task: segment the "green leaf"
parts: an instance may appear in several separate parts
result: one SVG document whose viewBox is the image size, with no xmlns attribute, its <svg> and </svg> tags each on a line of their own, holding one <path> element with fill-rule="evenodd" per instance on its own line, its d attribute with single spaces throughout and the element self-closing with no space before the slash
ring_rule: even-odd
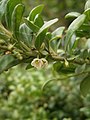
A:
<svg viewBox="0 0 90 120">
<path fill-rule="evenodd" d="M 38 32 L 39 31 L 39 27 L 36 25 L 31 21 L 30 21 L 26 18 L 25 17 L 25 22 L 28 27 L 34 32 Z"/>
<path fill-rule="evenodd" d="M 74 30 L 68 30 L 66 34 L 65 43 L 65 51 L 67 51 L 69 46 L 67 45 L 69 44 L 74 33 Z"/>
<path fill-rule="evenodd" d="M 87 16 L 83 14 L 81 15 L 72 22 L 69 27 L 68 30 L 72 30 L 76 31 L 84 22 L 86 17 Z"/>
<path fill-rule="evenodd" d="M 76 66 L 75 65 L 71 63 L 66 67 L 64 63 L 62 62 L 57 62 L 55 63 L 54 63 L 53 67 L 56 72 L 58 73 L 69 74 L 74 73 Z"/>
<path fill-rule="evenodd" d="M 0 73 L 1 73 L 6 70 L 13 66 L 14 65 L 16 65 L 16 61 L 14 64 L 15 58 L 11 55 L 2 55 L 4 56 L 0 57 Z"/>
<path fill-rule="evenodd" d="M 80 51 L 80 58 L 86 59 L 90 57 L 89 54 L 89 50 L 87 49 L 82 49 L 84 50 Z"/>
<path fill-rule="evenodd" d="M 52 32 L 52 39 L 53 37 L 57 37 L 61 38 L 64 30 L 66 28 L 62 26 L 62 27 L 57 28 L 56 30 Z"/>
<path fill-rule="evenodd" d="M 0 32 L 0 39 L 6 40 L 10 38 L 10 37 L 5 34 L 6 33 Z"/>
<path fill-rule="evenodd" d="M 52 37 L 50 41 L 49 42 L 50 49 L 51 48 L 55 51 L 53 52 L 57 52 L 57 50 L 59 46 L 61 41 L 58 39 L 62 38 L 63 30 L 64 32 L 65 27 L 60 27 L 58 28 L 54 31 L 52 33 Z"/>
<path fill-rule="evenodd" d="M 19 28 L 19 32 L 20 40 L 24 42 L 27 46 L 31 47 L 32 45 L 32 30 L 24 23 L 22 24 L 21 24 Z"/>
<path fill-rule="evenodd" d="M 76 35 L 74 33 L 72 36 L 68 47 L 70 52 L 72 52 L 72 48 L 76 40 Z"/>
<path fill-rule="evenodd" d="M 65 17 L 66 18 L 76 18 L 80 16 L 81 14 L 77 12 L 72 12 L 68 13 Z"/>
<path fill-rule="evenodd" d="M 38 26 L 38 27 L 42 27 L 44 23 L 44 22 L 40 14 L 38 14 L 35 16 L 34 23 L 34 24 Z"/>
<path fill-rule="evenodd" d="M 86 49 L 90 49 L 90 38 L 88 39 L 87 40 L 85 46 Z"/>
<path fill-rule="evenodd" d="M 45 38 L 46 33 L 48 28 L 52 25 L 58 21 L 57 17 L 56 19 L 51 20 L 45 23 L 39 30 L 36 37 L 35 46 L 38 50 L 39 49 Z"/>
<path fill-rule="evenodd" d="M 58 19 L 56 18 L 47 22 L 45 22 L 45 23 L 40 29 L 37 35 L 38 36 L 46 29 L 50 27 L 52 25 L 58 21 Z"/>
<path fill-rule="evenodd" d="M 50 40 L 52 39 L 52 33 L 51 32 L 47 32 L 46 35 L 47 39 Z"/>
<path fill-rule="evenodd" d="M 19 28 L 22 18 L 24 11 L 24 6 L 22 4 L 18 4 L 14 9 L 12 15 L 12 21 L 10 22 L 12 22 L 11 26 L 12 24 L 12 30 L 14 35 L 18 40 L 19 32 Z"/>
<path fill-rule="evenodd" d="M 89 8 L 85 10 L 84 13 L 89 21 L 90 19 L 90 8 Z"/>
<path fill-rule="evenodd" d="M 7 0 L 1 0 L 0 5 L 0 20 L 1 20 L 5 12 L 6 8 Z"/>
<path fill-rule="evenodd" d="M 46 32 L 46 35 L 44 43 L 45 41 L 45 45 L 49 51 L 49 44 L 50 40 L 52 37 L 52 36 L 51 32 Z"/>
<path fill-rule="evenodd" d="M 11 30 L 11 17 L 14 9 L 16 5 L 21 3 L 22 0 L 8 0 L 6 7 L 5 15 L 6 23 L 9 29 L 10 28 Z"/>
<path fill-rule="evenodd" d="M 80 30 L 87 31 L 89 31 L 90 27 L 90 25 L 86 23 L 84 23 L 80 28 Z"/>
<path fill-rule="evenodd" d="M 56 72 L 60 72 L 63 66 L 63 63 L 61 62 L 57 62 L 53 64 L 53 67 Z"/>
<path fill-rule="evenodd" d="M 90 8 L 90 0 L 87 0 L 86 4 L 85 5 L 85 10 L 89 8 Z"/>
<path fill-rule="evenodd" d="M 78 47 L 78 43 L 80 38 L 78 37 L 77 37 L 72 45 L 71 50 L 73 50 L 77 48 Z"/>
<path fill-rule="evenodd" d="M 79 66 L 78 64 L 78 66 L 75 70 L 75 72 L 76 74 L 84 72 L 84 71 L 86 68 L 86 63 L 84 64 Z"/>
<path fill-rule="evenodd" d="M 38 5 L 38 6 L 32 9 L 29 15 L 29 19 L 30 21 L 34 21 L 34 19 L 36 15 L 41 13 L 43 9 L 44 5 Z"/>
<path fill-rule="evenodd" d="M 84 97 L 88 94 L 90 94 L 90 75 L 88 75 L 85 79 L 84 77 L 84 81 L 83 79 L 80 85 L 80 88 L 81 92 Z"/>
<path fill-rule="evenodd" d="M 84 22 L 86 17 L 87 16 L 83 14 L 81 15 L 72 22 L 69 27 L 66 35 L 65 44 L 65 50 L 67 50 L 68 46 L 68 45 L 70 42 L 71 38 L 75 31 L 79 29 L 79 28 Z"/>
<path fill-rule="evenodd" d="M 35 43 L 35 47 L 38 49 L 40 49 L 41 46 L 44 41 L 46 35 L 47 29 L 45 29 L 41 34 L 36 37 Z"/>
<path fill-rule="evenodd" d="M 89 38 L 90 37 L 90 33 L 89 28 L 90 30 L 90 25 L 86 23 L 85 23 L 76 31 L 76 35 L 80 37 L 84 37 Z M 86 20 L 88 20 L 87 17 Z"/>
</svg>

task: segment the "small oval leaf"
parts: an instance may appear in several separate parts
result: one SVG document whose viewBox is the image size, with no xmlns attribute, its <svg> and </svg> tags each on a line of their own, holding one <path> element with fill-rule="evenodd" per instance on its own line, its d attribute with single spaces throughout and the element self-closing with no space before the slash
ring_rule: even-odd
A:
<svg viewBox="0 0 90 120">
<path fill-rule="evenodd" d="M 20 40 L 24 42 L 27 46 L 31 47 L 32 45 L 32 34 L 33 34 L 31 29 L 24 23 L 22 24 L 21 24 L 19 28 L 19 32 Z"/>
<path fill-rule="evenodd" d="M 50 41 L 49 42 L 50 48 L 51 48 L 55 51 L 53 52 L 57 52 L 58 47 L 60 44 L 61 43 L 60 38 L 62 38 L 63 30 L 64 32 L 65 27 L 62 26 L 62 27 L 57 28 L 56 30 L 52 32 L 52 37 Z"/>
<path fill-rule="evenodd" d="M 77 12 L 72 12 L 68 13 L 65 17 L 66 19 L 69 18 L 76 18 L 80 16 L 81 14 Z"/>
<path fill-rule="evenodd" d="M 72 22 L 69 27 L 68 30 L 74 30 L 75 31 L 76 30 L 84 23 L 86 16 L 87 15 L 83 14 L 81 15 Z"/>
<path fill-rule="evenodd" d="M 85 5 L 85 10 L 89 8 L 90 8 L 90 0 L 87 0 L 86 4 Z"/>
<path fill-rule="evenodd" d="M 34 19 L 36 15 L 41 13 L 43 9 L 44 5 L 38 5 L 38 6 L 32 9 L 29 15 L 29 19 L 30 21 L 34 21 Z"/>
<path fill-rule="evenodd" d="M 25 17 L 25 22 L 28 27 L 34 32 L 38 32 L 39 31 L 39 27 L 38 26 L 33 23 L 35 22 L 30 21 L 26 18 Z"/>
<path fill-rule="evenodd" d="M 12 27 L 13 34 L 18 40 L 19 32 L 19 28 L 22 18 L 24 11 L 24 6 L 22 4 L 18 4 L 14 9 L 13 13 L 12 14 L 12 22 L 11 20 L 12 24 L 11 23 Z"/>
<path fill-rule="evenodd" d="M 80 26 L 84 23 L 86 16 L 87 15 L 83 14 L 81 15 L 72 22 L 69 27 L 67 31 L 65 42 L 65 50 L 67 50 L 68 46 L 68 45 L 70 42 L 71 38 L 75 31 L 79 29 Z"/>
<path fill-rule="evenodd" d="M 42 27 L 44 23 L 44 22 L 40 14 L 38 14 L 35 16 L 34 23 L 34 24 L 38 26 L 38 27 Z"/>
<path fill-rule="evenodd" d="M 11 17 L 14 9 L 16 5 L 21 3 L 22 0 L 8 0 L 7 2 L 5 14 L 5 18 L 7 26 L 7 27 L 11 29 Z"/>
<path fill-rule="evenodd" d="M 1 0 L 0 3 L 0 20 L 1 20 L 5 12 L 7 3 L 7 0 Z"/>
<path fill-rule="evenodd" d="M 89 21 L 90 19 L 90 8 L 89 8 L 85 10 L 84 13 Z"/>
<path fill-rule="evenodd" d="M 8 69 L 12 66 L 12 64 L 15 60 L 15 58 L 11 55 L 7 54 L 9 55 L 4 55 L 1 57 L 0 58 L 0 73 L 2 73 L 4 71 Z"/>
<path fill-rule="evenodd" d="M 38 49 L 39 49 L 44 40 L 47 30 L 49 27 L 58 21 L 57 17 L 56 19 L 51 20 L 45 23 L 39 30 L 36 37 L 35 43 L 35 47 Z"/>
</svg>

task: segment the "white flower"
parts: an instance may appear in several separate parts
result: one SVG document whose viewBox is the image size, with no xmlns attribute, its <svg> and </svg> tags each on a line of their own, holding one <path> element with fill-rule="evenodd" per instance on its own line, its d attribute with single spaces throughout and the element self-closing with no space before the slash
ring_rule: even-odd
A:
<svg viewBox="0 0 90 120">
<path fill-rule="evenodd" d="M 40 58 L 36 58 L 32 60 L 34 61 L 31 62 L 31 65 L 38 69 L 45 67 L 48 65 L 48 61 L 44 58 L 38 59 Z"/>
<path fill-rule="evenodd" d="M 41 58 L 41 59 L 43 63 L 42 67 L 46 67 L 48 65 L 48 61 L 44 58 Z"/>
</svg>

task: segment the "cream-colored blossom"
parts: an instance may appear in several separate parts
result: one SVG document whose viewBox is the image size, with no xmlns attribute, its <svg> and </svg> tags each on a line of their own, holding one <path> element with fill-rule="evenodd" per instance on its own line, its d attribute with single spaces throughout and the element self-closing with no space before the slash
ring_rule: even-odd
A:
<svg viewBox="0 0 90 120">
<path fill-rule="evenodd" d="M 38 69 L 45 67 L 48 65 L 48 61 L 44 58 L 38 59 L 40 58 L 36 58 L 32 60 L 34 61 L 31 62 L 31 65 Z"/>
<path fill-rule="evenodd" d="M 48 65 L 48 61 L 44 58 L 41 58 L 42 62 L 43 62 L 43 66 L 41 67 L 46 67 Z"/>
<path fill-rule="evenodd" d="M 39 69 L 40 68 L 41 68 L 43 63 L 41 59 L 37 58 L 33 59 L 33 61 L 31 63 L 32 67 L 33 65 L 34 67 Z"/>
</svg>

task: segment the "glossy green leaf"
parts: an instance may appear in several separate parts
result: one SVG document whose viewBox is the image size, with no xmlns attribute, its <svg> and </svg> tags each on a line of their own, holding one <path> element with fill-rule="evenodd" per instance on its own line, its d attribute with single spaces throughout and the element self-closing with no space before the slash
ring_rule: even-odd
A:
<svg viewBox="0 0 90 120">
<path fill-rule="evenodd" d="M 89 53 L 88 49 L 83 49 L 80 53 L 80 57 L 84 59 L 87 59 L 89 56 L 88 57 Z"/>
<path fill-rule="evenodd" d="M 90 37 L 90 33 L 89 28 L 90 30 L 90 25 L 88 23 L 84 23 L 76 32 L 76 35 L 79 37 L 84 37 L 89 38 Z M 86 20 L 88 20 L 87 17 Z"/>
<path fill-rule="evenodd" d="M 90 8 L 89 8 L 85 10 L 84 13 L 89 21 L 90 19 Z"/>
<path fill-rule="evenodd" d="M 40 14 L 38 14 L 35 16 L 34 23 L 34 24 L 38 26 L 38 27 L 42 27 L 44 23 L 44 22 Z"/>
<path fill-rule="evenodd" d="M 70 74 L 75 72 L 75 67 L 72 63 L 72 65 L 68 67 L 63 67 L 60 72 L 64 74 Z"/>
<path fill-rule="evenodd" d="M 49 43 L 52 38 L 52 36 L 51 32 L 46 32 L 46 35 L 44 43 L 45 41 L 45 45 L 49 51 Z"/>
<path fill-rule="evenodd" d="M 10 28 L 11 28 L 11 17 L 14 9 L 16 5 L 21 3 L 22 0 L 8 0 L 6 8 L 5 17 L 7 26 Z"/>
<path fill-rule="evenodd" d="M 84 22 L 86 17 L 87 16 L 83 14 L 81 15 L 72 22 L 69 27 L 68 30 L 74 30 L 74 31 L 78 29 Z"/>
<path fill-rule="evenodd" d="M 11 23 L 12 27 L 13 34 L 18 40 L 19 32 L 19 28 L 22 18 L 24 11 L 24 6 L 22 4 L 18 4 L 14 9 L 12 15 L 12 22 L 11 20 L 12 24 Z"/>
<path fill-rule="evenodd" d="M 85 31 L 87 30 L 83 31 L 85 30 L 80 31 L 82 30 L 77 30 L 76 33 L 77 36 L 81 38 L 83 37 L 90 38 L 90 31 Z"/>
<path fill-rule="evenodd" d="M 76 66 L 73 64 L 68 64 L 70 65 L 66 67 L 64 63 L 62 62 L 58 62 L 54 63 L 53 67 L 56 72 L 58 73 L 69 74 L 74 73 Z"/>
<path fill-rule="evenodd" d="M 52 25 L 58 21 L 58 19 L 56 18 L 47 22 L 45 22 L 45 23 L 40 29 L 37 35 L 38 36 L 46 29 L 50 27 Z"/>
<path fill-rule="evenodd" d="M 1 73 L 6 70 L 10 68 L 10 67 L 14 65 L 14 63 L 12 63 L 16 60 L 15 59 L 12 55 L 2 55 L 4 56 L 0 57 L 0 73 Z M 16 64 L 16 63 L 15 62 L 15 64 Z"/>
<path fill-rule="evenodd" d="M 41 34 L 36 37 L 35 43 L 35 47 L 38 49 L 40 49 L 41 46 L 44 41 L 47 30 L 46 28 Z"/>
<path fill-rule="evenodd" d="M 34 21 L 36 15 L 41 13 L 43 9 L 44 5 L 38 5 L 38 6 L 32 9 L 29 15 L 29 19 L 30 21 Z"/>
<path fill-rule="evenodd" d="M 80 38 L 78 37 L 77 37 L 72 45 L 72 48 L 71 49 L 73 50 L 77 48 L 78 47 L 78 43 Z"/>
<path fill-rule="evenodd" d="M 88 31 L 89 31 L 90 27 L 90 25 L 88 23 L 84 23 L 79 29 L 79 30 Z"/>
<path fill-rule="evenodd" d="M 65 27 L 60 27 L 58 28 L 54 31 L 52 33 L 52 37 L 50 41 L 49 42 L 50 47 L 56 52 L 58 48 L 58 47 L 60 44 L 60 40 L 58 39 L 62 38 L 63 30 L 64 32 Z"/>
<path fill-rule="evenodd" d="M 5 12 L 6 8 L 7 0 L 1 0 L 0 3 L 0 20 L 1 20 Z"/>
<path fill-rule="evenodd" d="M 90 8 L 90 0 L 87 0 L 86 4 L 85 5 L 85 10 L 89 8 Z"/>
<path fill-rule="evenodd" d="M 26 18 L 25 17 L 25 22 L 28 27 L 34 32 L 38 32 L 39 31 L 39 27 L 36 25 L 31 21 L 30 21 Z"/>
<path fill-rule="evenodd" d="M 33 34 L 31 29 L 24 23 L 22 24 L 21 24 L 19 28 L 19 32 L 20 40 L 24 42 L 26 45 L 31 47 L 32 45 L 32 34 Z"/>
<path fill-rule="evenodd" d="M 70 42 L 71 38 L 75 31 L 79 29 L 79 28 L 84 22 L 86 17 L 87 16 L 83 14 L 81 15 L 72 22 L 69 27 L 66 35 L 65 44 L 65 50 L 67 50 L 68 46 L 68 45 Z"/>
<path fill-rule="evenodd" d="M 68 44 L 69 44 L 72 37 L 74 33 L 74 30 L 69 30 L 68 32 L 67 30 L 65 41 L 65 50 L 69 49 L 68 48 Z"/>
<path fill-rule="evenodd" d="M 90 49 L 90 38 L 88 39 L 87 40 L 85 46 L 86 49 Z"/>
<path fill-rule="evenodd" d="M 86 64 L 82 64 L 84 65 L 77 65 L 79 66 L 75 69 L 75 73 L 78 74 L 84 72 L 84 71 L 86 68 Z"/>
<path fill-rule="evenodd" d="M 88 75 L 88 76 L 84 78 L 84 81 L 83 79 L 80 85 L 80 88 L 81 92 L 84 97 L 88 94 L 90 94 L 90 75 Z"/>
<path fill-rule="evenodd" d="M 65 26 L 64 28 L 63 26 L 56 29 L 56 30 L 52 32 L 52 39 L 53 37 L 57 37 L 61 38 L 64 30 L 65 30 Z"/>
<path fill-rule="evenodd" d="M 45 38 L 46 33 L 48 28 L 52 25 L 58 21 L 57 17 L 56 19 L 51 20 L 45 23 L 39 30 L 36 37 L 35 46 L 38 50 L 39 49 Z"/>
<path fill-rule="evenodd" d="M 66 18 L 76 18 L 80 16 L 81 14 L 77 12 L 72 12 L 68 13 L 65 17 Z"/>
<path fill-rule="evenodd" d="M 52 39 L 52 33 L 51 32 L 47 32 L 46 35 L 47 39 L 50 40 Z"/>
</svg>

